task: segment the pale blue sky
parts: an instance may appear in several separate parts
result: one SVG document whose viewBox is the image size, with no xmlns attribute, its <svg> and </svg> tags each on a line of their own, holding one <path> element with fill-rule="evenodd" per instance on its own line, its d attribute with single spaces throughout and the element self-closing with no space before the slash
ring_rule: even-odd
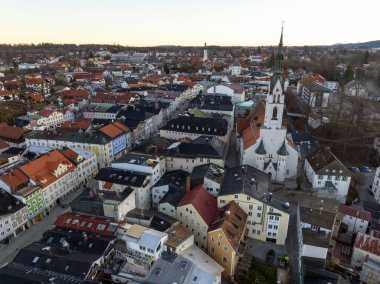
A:
<svg viewBox="0 0 380 284">
<path fill-rule="evenodd" d="M 203 45 L 205 41 L 210 45 L 243 45 L 252 46 L 277 44 L 281 26 L 281 20 L 285 21 L 284 45 L 308 45 L 341 43 L 380 40 L 380 26 L 379 22 L 380 0 L 363 0 L 359 1 L 347 0 L 186 0 L 37 0 L 0 0 L 0 43 L 36 43 L 43 42 L 66 43 L 114 43 L 133 46 L 145 46 L 166 44 L 185 45 Z"/>
</svg>

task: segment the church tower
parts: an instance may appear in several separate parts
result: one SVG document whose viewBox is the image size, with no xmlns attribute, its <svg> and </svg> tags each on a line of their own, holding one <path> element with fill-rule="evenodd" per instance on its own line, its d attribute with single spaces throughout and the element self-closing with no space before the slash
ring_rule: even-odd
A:
<svg viewBox="0 0 380 284">
<path fill-rule="evenodd" d="M 281 128 L 283 116 L 285 94 L 284 96 L 285 88 L 285 80 L 283 76 L 283 39 L 283 28 L 282 26 L 280 41 L 278 46 L 278 50 L 276 56 L 275 65 L 272 70 L 273 74 L 271 78 L 270 92 L 267 96 L 266 102 L 265 113 L 264 126 L 271 129 Z"/>
<path fill-rule="evenodd" d="M 205 42 L 204 53 L 203 58 L 203 62 L 206 62 L 208 59 L 207 45 Z"/>
</svg>

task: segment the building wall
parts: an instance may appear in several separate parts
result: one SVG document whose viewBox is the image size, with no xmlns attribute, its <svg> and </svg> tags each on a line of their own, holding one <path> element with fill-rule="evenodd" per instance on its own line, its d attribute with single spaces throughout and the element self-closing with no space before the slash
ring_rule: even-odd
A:
<svg viewBox="0 0 380 284">
<path fill-rule="evenodd" d="M 186 239 L 187 240 L 182 241 L 182 243 L 177 247 L 175 249 L 174 253 L 179 254 L 180 254 L 184 251 L 190 247 L 194 244 L 194 236 L 193 234 Z M 168 247 L 165 244 L 164 251 L 170 251 Z"/>
<path fill-rule="evenodd" d="M 12 224 L 11 220 L 10 215 L 0 216 L 0 244 L 5 239 L 13 234 Z"/>
<path fill-rule="evenodd" d="M 379 166 L 376 170 L 376 171 L 372 187 L 372 190 L 375 201 L 378 201 L 376 202 L 380 203 L 380 168 Z"/>
<path fill-rule="evenodd" d="M 42 189 L 39 189 L 26 197 L 26 203 L 28 211 L 28 218 L 31 219 L 38 215 L 45 210 L 46 206 L 46 202 L 44 198 L 44 193 Z"/>
<path fill-rule="evenodd" d="M 211 257 L 220 265 L 225 269 L 222 274 L 223 277 L 228 278 L 234 275 L 237 262 L 238 258 L 237 253 L 232 247 L 229 242 L 223 230 L 222 229 L 218 229 L 208 233 L 208 249 L 207 251 L 209 256 Z"/>
<path fill-rule="evenodd" d="M 189 205 L 184 205 L 177 208 L 177 220 L 179 220 L 183 226 L 193 232 L 196 245 L 202 249 L 207 251 L 207 237 L 208 225 L 204 221 L 200 215 L 196 210 L 192 204 L 187 204 Z"/>
<path fill-rule="evenodd" d="M 353 250 L 353 252 L 351 260 L 351 265 L 354 270 L 357 267 L 362 267 L 364 262 L 368 255 L 368 258 L 378 263 L 380 263 L 380 256 L 378 255 L 373 254 L 369 252 L 362 250 L 358 248 L 354 247 Z"/>
<path fill-rule="evenodd" d="M 322 260 L 326 259 L 328 248 L 326 248 L 315 246 L 304 244 L 303 247 L 302 256 L 317 258 L 324 259 Z"/>
<path fill-rule="evenodd" d="M 162 204 L 158 204 L 158 211 L 167 215 L 174 218 L 177 218 L 177 214 L 176 209 L 175 207 L 168 203 L 160 203 Z"/>
<path fill-rule="evenodd" d="M 151 188 L 152 204 L 153 208 L 158 208 L 158 204 L 161 199 L 169 190 L 169 186 L 168 185 L 164 185 L 162 186 L 153 187 Z"/>
<path fill-rule="evenodd" d="M 267 241 L 267 238 L 274 240 L 277 245 L 284 245 L 286 240 L 289 220 L 289 214 L 285 212 L 272 207 L 243 193 L 233 195 L 225 195 L 217 197 L 218 205 L 219 208 L 233 200 L 248 214 L 246 236 L 263 241 Z"/>
<path fill-rule="evenodd" d="M 355 233 L 360 232 L 364 233 L 365 234 L 368 227 L 368 221 L 351 216 L 345 215 L 342 220 L 342 222 L 348 225 L 348 231 Z"/>
<path fill-rule="evenodd" d="M 28 221 L 28 216 L 27 207 L 25 206 L 20 210 L 19 210 L 11 215 L 12 228 L 15 233 L 20 227 L 21 229 Z"/>
<path fill-rule="evenodd" d="M 114 159 L 112 146 L 112 142 L 105 144 L 91 144 L 72 141 L 64 141 L 54 140 L 27 138 L 25 139 L 27 147 L 34 146 L 41 146 L 56 149 L 60 149 L 66 147 L 73 149 L 79 149 L 94 152 L 97 157 L 97 161 L 100 167 L 109 166 Z"/>
<path fill-rule="evenodd" d="M 185 138 L 189 138 L 193 140 L 194 140 L 200 137 L 200 136 L 204 136 L 204 134 L 191 133 L 179 131 L 165 130 L 160 129 L 160 136 L 166 138 L 177 140 L 179 140 Z M 229 139 L 229 135 L 220 136 L 216 135 L 212 135 L 212 133 L 208 134 L 214 136 L 223 141 L 227 143 Z"/>
<path fill-rule="evenodd" d="M 128 197 L 119 204 L 105 203 L 103 203 L 103 209 L 105 218 L 106 217 L 114 218 L 117 221 L 122 221 L 124 220 L 127 213 L 132 210 L 136 208 L 135 193 L 136 192 L 132 192 Z"/>
<path fill-rule="evenodd" d="M 214 181 L 207 178 L 204 178 L 204 180 L 203 187 L 211 194 L 216 197 L 219 193 L 220 187 L 220 183 L 218 183 Z"/>
<path fill-rule="evenodd" d="M 362 271 L 360 273 L 360 279 L 362 282 L 363 283 L 372 284 L 376 284 L 380 283 L 380 269 L 378 265 L 376 267 L 376 263 L 374 266 L 369 265 L 366 263 L 364 263 Z"/>
<path fill-rule="evenodd" d="M 314 189 L 323 188 L 326 186 L 326 181 L 330 181 L 334 184 L 338 191 L 338 195 L 339 199 L 345 199 L 347 195 L 349 188 L 351 180 L 351 177 L 339 176 L 338 173 L 331 172 L 331 175 L 317 175 L 307 160 L 305 160 L 305 164 L 304 166 L 307 178 L 312 185 Z"/>
<path fill-rule="evenodd" d="M 210 158 L 205 157 L 201 158 L 200 157 L 192 158 L 172 157 L 168 156 L 166 158 L 166 167 L 168 171 L 178 170 L 181 169 L 187 172 L 191 173 L 194 167 L 201 165 L 207 164 L 208 163 L 212 163 L 224 168 L 224 160 L 222 159 Z"/>
</svg>

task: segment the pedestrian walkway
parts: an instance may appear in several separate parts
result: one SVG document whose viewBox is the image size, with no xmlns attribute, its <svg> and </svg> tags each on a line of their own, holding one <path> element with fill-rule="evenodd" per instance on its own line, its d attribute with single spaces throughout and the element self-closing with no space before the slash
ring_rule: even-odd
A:
<svg viewBox="0 0 380 284">
<path fill-rule="evenodd" d="M 66 212 L 71 211 L 70 205 L 65 208 L 58 205 L 45 217 L 38 223 L 33 225 L 28 229 L 22 233 L 16 238 L 11 241 L 11 242 L 0 249 L 0 267 L 1 267 L 12 261 L 15 256 L 16 256 L 20 249 L 34 242 L 40 240 L 44 232 L 52 228 L 53 224 L 58 216 Z M 82 193 L 84 188 L 82 187 L 70 195 L 64 200 L 64 204 L 69 204 L 73 200 L 80 194 Z"/>
<path fill-rule="evenodd" d="M 226 164 L 228 168 L 239 166 L 239 160 L 238 155 L 236 149 L 236 133 L 235 129 L 233 129 L 230 136 L 229 145 L 226 158 Z"/>
</svg>

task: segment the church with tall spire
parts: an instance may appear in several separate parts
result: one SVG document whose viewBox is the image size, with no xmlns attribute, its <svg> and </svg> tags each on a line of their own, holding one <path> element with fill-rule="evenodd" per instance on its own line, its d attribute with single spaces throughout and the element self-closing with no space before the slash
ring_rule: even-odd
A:
<svg viewBox="0 0 380 284">
<path fill-rule="evenodd" d="M 238 143 L 241 165 L 249 165 L 265 172 L 270 173 L 273 181 L 283 182 L 288 178 L 293 178 L 297 176 L 298 153 L 295 146 L 287 138 L 287 124 L 283 117 L 285 105 L 285 92 L 288 86 L 288 80 L 284 77 L 283 70 L 283 62 L 284 58 L 283 51 L 283 29 L 282 27 L 280 40 L 277 52 L 275 65 L 272 70 L 273 74 L 271 78 L 270 90 L 266 98 L 265 103 L 261 100 L 245 119 L 238 119 L 237 124 Z"/>
</svg>

